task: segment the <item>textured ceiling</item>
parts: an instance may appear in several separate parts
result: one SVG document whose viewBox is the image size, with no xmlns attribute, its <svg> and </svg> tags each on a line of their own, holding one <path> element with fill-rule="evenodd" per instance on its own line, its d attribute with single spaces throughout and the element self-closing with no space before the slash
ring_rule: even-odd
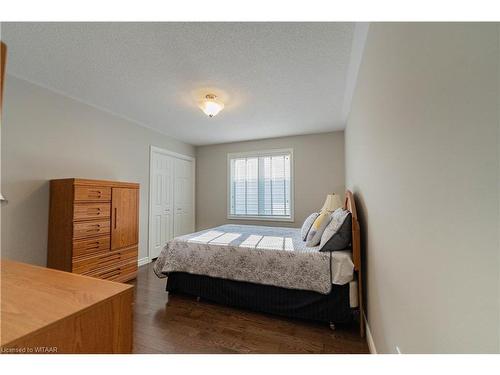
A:
<svg viewBox="0 0 500 375">
<path fill-rule="evenodd" d="M 353 23 L 2 23 L 1 35 L 9 47 L 8 73 L 58 91 L 189 143 L 197 145 L 339 130 L 344 128 L 346 119 L 342 109 L 346 100 L 346 88 L 354 29 Z M 210 119 L 197 108 L 197 100 L 208 91 L 218 94 L 227 106 L 218 116 Z"/>
</svg>

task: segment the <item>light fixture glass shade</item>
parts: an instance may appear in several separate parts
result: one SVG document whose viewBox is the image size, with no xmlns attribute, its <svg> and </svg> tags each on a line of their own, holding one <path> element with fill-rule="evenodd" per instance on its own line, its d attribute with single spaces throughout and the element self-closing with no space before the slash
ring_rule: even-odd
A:
<svg viewBox="0 0 500 375">
<path fill-rule="evenodd" d="M 201 109 L 207 116 L 212 117 L 216 116 L 224 107 L 224 104 L 217 100 L 215 95 L 210 94 L 205 97 L 204 101 L 199 105 Z"/>
<path fill-rule="evenodd" d="M 328 194 L 324 204 L 321 210 L 321 212 L 326 212 L 324 211 L 332 212 L 339 208 L 343 206 L 342 202 L 340 198 L 337 194 Z"/>
</svg>

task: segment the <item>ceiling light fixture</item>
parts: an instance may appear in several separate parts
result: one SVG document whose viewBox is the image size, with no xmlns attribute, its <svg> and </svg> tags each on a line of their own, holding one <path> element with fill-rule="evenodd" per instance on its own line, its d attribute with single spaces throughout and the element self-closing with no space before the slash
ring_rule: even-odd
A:
<svg viewBox="0 0 500 375">
<path fill-rule="evenodd" d="M 224 107 L 223 103 L 217 100 L 217 96 L 213 94 L 208 94 L 204 97 L 206 98 L 201 102 L 200 107 L 201 109 L 207 116 L 212 117 L 216 116 Z"/>
</svg>

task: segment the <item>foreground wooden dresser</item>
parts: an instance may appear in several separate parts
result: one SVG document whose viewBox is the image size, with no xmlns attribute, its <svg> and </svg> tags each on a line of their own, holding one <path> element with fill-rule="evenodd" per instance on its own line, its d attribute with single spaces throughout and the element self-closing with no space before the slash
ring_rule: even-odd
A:
<svg viewBox="0 0 500 375">
<path fill-rule="evenodd" d="M 0 263 L 1 298 L 0 307 L 0 345 L 2 353 L 132 353 L 132 322 L 133 285 L 117 283 L 2 259 Z"/>
<path fill-rule="evenodd" d="M 139 197 L 139 184 L 110 181 L 79 179 L 50 180 L 50 202 L 48 246 L 48 267 L 99 278 L 123 282 L 135 278 L 137 273 Z"/>
</svg>

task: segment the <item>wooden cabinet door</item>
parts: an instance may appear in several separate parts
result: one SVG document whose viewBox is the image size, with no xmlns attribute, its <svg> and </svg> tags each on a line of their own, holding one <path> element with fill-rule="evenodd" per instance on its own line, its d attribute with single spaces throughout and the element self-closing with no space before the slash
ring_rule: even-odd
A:
<svg viewBox="0 0 500 375">
<path fill-rule="evenodd" d="M 134 245 L 138 243 L 138 214 L 139 204 L 138 189 L 124 188 L 112 188 L 112 200 L 111 213 L 112 217 L 111 226 L 111 248 L 112 250 Z"/>
</svg>

